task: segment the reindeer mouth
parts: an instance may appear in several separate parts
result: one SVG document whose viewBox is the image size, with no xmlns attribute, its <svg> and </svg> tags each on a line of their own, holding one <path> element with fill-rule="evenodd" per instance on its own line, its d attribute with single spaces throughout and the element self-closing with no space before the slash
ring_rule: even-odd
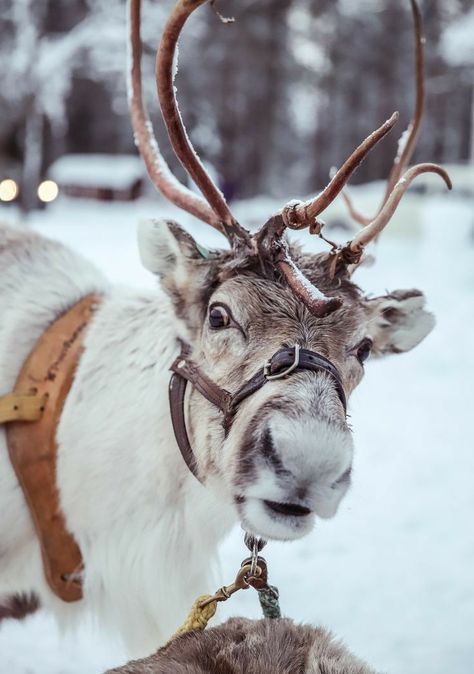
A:
<svg viewBox="0 0 474 674">
<path fill-rule="evenodd" d="M 262 500 L 268 510 L 270 510 L 272 513 L 276 513 L 280 515 L 296 517 L 304 517 L 311 514 L 312 512 L 309 508 L 302 506 L 298 504 L 290 503 L 284 503 L 276 502 L 268 500 Z"/>
</svg>

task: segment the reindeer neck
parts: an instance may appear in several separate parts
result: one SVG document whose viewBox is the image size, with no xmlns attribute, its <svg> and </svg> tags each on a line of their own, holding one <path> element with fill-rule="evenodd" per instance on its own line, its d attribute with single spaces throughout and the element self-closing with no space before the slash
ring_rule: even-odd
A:
<svg viewBox="0 0 474 674">
<path fill-rule="evenodd" d="M 90 469 L 101 472 L 98 489 L 104 484 L 110 484 L 109 492 L 114 502 L 114 517 L 126 519 L 138 512 L 147 512 L 151 520 L 159 521 L 161 513 L 172 507 L 176 521 L 193 518 L 195 531 L 204 526 L 211 538 L 219 539 L 225 532 L 231 521 L 229 515 L 215 515 L 227 511 L 211 490 L 202 487 L 189 472 L 177 447 L 171 424 L 168 399 L 169 368 L 179 351 L 180 330 L 167 298 L 160 293 L 128 292 L 116 291 L 105 298 L 85 340 L 86 349 L 79 366 L 75 382 L 65 407 L 60 431 L 66 436 L 69 423 L 79 418 L 84 419 L 81 431 L 85 447 L 78 446 L 77 451 L 88 452 L 94 438 L 108 436 L 107 446 L 101 449 L 101 460 Z M 215 522 L 215 531 L 208 525 Z M 94 456 L 87 459 L 94 464 Z M 110 429 L 104 435 L 104 426 Z"/>
</svg>

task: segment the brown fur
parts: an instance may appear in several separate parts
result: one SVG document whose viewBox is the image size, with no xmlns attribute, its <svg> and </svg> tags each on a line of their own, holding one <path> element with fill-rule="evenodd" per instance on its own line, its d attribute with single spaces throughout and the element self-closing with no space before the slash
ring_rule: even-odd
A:
<svg viewBox="0 0 474 674">
<path fill-rule="evenodd" d="M 272 620 L 250 620 L 242 618 L 232 618 L 222 625 L 202 632 L 192 632 L 179 637 L 150 657 L 132 662 L 111 671 L 107 674 L 377 674 L 371 668 L 354 656 L 340 643 L 336 642 L 327 630 L 301 625 L 295 625 L 290 619 Z"/>
<path fill-rule="evenodd" d="M 21 620 L 38 610 L 40 606 L 39 598 L 35 594 L 31 593 L 32 594 L 18 594 L 10 597 L 0 603 L 0 622 L 5 619 L 12 619 Z"/>
</svg>

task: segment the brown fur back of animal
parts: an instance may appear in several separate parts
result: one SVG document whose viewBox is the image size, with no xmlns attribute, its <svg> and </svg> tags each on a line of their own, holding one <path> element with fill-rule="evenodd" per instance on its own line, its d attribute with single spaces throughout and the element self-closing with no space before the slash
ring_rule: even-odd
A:
<svg viewBox="0 0 474 674">
<path fill-rule="evenodd" d="M 202 632 L 191 632 L 177 638 L 150 657 L 132 662 L 119 668 L 110 671 L 106 674 L 378 674 L 350 653 L 343 644 L 334 640 L 331 634 L 324 629 L 294 624 L 290 619 L 272 620 L 252 620 L 241 618 L 232 618 L 222 625 Z"/>
<path fill-rule="evenodd" d="M 5 619 L 12 619 L 21 620 L 32 613 L 36 612 L 40 606 L 38 597 L 33 594 L 17 594 L 0 601 L 0 622 Z"/>
</svg>

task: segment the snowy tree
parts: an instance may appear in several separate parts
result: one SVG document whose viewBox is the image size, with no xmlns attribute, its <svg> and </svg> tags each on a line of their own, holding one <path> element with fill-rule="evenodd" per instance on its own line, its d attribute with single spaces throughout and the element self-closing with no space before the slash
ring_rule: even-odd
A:
<svg viewBox="0 0 474 674">
<path fill-rule="evenodd" d="M 414 99 L 413 34 L 409 0 L 260 0 L 220 0 L 218 10 L 237 19 L 234 24 L 222 24 L 211 5 L 204 6 L 192 16 L 180 41 L 180 65 L 176 83 L 180 105 L 188 131 L 202 159 L 215 167 L 228 197 L 266 193 L 287 197 L 312 192 L 326 182 L 329 168 L 344 159 L 365 135 L 397 108 L 401 114 L 400 128 L 375 149 L 354 176 L 354 182 L 386 177 L 394 155 L 398 136 L 410 117 Z M 2 61 L 0 96 L 0 144 L 7 145 L 6 137 L 17 139 L 9 153 L 23 161 L 22 193 L 25 207 L 34 204 L 37 178 L 51 160 L 65 152 L 130 152 L 134 150 L 126 96 L 126 2 L 117 0 L 0 0 L 0 54 Z M 459 56 L 472 48 L 472 0 L 420 0 L 425 25 L 427 104 L 415 160 L 456 161 L 468 158 L 467 138 L 472 131 L 472 67 Z M 172 154 L 158 109 L 154 73 L 154 58 L 161 30 L 174 0 L 142 0 L 143 78 L 148 106 L 163 153 L 175 172 L 183 179 L 184 173 Z"/>
<path fill-rule="evenodd" d="M 470 123 L 471 127 L 470 140 L 470 160 L 474 165 L 474 7 L 465 15 L 461 15 L 456 21 L 451 24 L 443 35 L 442 46 L 446 57 L 449 62 L 463 71 L 467 77 L 471 79 L 471 90 Z"/>
<path fill-rule="evenodd" d="M 10 115 L 14 112 L 17 125 L 23 125 L 23 165 L 21 181 L 22 206 L 28 211 L 35 203 L 35 191 L 41 174 L 43 151 L 44 123 L 47 119 L 57 132 L 64 131 L 65 119 L 65 100 L 70 90 L 73 72 L 81 53 L 92 46 L 97 37 L 97 14 L 88 14 L 67 32 L 45 34 L 49 3 L 44 0 L 14 0 L 4 14 L 2 21 L 8 25 L 7 38 L 1 42 L 1 62 L 7 64 L 1 92 L 1 105 Z"/>
</svg>

